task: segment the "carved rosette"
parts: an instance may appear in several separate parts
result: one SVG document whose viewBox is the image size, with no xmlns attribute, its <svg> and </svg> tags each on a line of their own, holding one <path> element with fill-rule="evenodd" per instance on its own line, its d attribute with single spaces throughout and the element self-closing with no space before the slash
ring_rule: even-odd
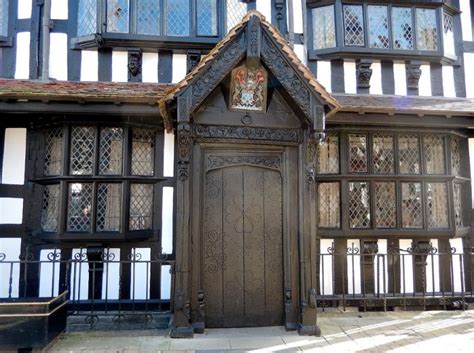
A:
<svg viewBox="0 0 474 353">
<path fill-rule="evenodd" d="M 418 89 L 419 85 L 419 80 L 421 76 L 422 72 L 420 66 L 422 65 L 418 64 L 411 64 L 413 63 L 406 65 L 406 67 L 407 87 L 410 89 Z"/>
<path fill-rule="evenodd" d="M 365 60 L 362 60 L 356 63 L 357 88 L 370 88 L 370 81 L 372 73 L 371 64 L 373 64 L 369 61 Z"/>
<path fill-rule="evenodd" d="M 178 154 L 178 176 L 179 180 L 184 181 L 188 179 L 189 175 L 189 165 L 191 154 L 192 147 L 193 143 L 193 139 L 191 125 L 188 123 L 179 123 L 177 128 L 178 142 L 178 148 L 177 146 Z"/>
</svg>

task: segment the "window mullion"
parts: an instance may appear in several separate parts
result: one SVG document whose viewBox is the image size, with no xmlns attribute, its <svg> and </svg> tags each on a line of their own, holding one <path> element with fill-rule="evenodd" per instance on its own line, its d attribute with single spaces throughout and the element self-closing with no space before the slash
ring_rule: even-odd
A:
<svg viewBox="0 0 474 353">
<path fill-rule="evenodd" d="M 130 183 L 128 180 L 124 180 L 122 184 L 122 197 L 121 220 L 121 230 L 122 234 L 129 232 L 129 218 L 130 196 Z M 123 153 L 124 158 L 123 163 L 123 176 L 131 176 L 131 165 L 132 143 L 132 137 L 131 139 L 132 129 L 129 127 L 125 127 L 124 130 Z"/>
<path fill-rule="evenodd" d="M 107 6 L 106 1 L 108 0 L 100 0 L 97 19 L 98 21 L 98 29 L 99 33 L 107 32 Z"/>
<path fill-rule="evenodd" d="M 365 3 L 361 6 L 363 7 L 363 12 L 362 10 L 363 16 L 362 20 L 364 35 L 364 48 L 369 48 L 370 43 L 369 42 L 369 30 L 368 25 L 369 27 L 368 14 L 368 7 L 367 3 Z"/>
<path fill-rule="evenodd" d="M 417 28 L 417 20 L 416 7 L 412 6 L 414 7 L 411 7 L 412 19 L 412 34 L 413 46 L 413 50 L 418 50 Z"/>
<path fill-rule="evenodd" d="M 129 8 L 129 33 L 132 34 L 136 34 L 137 32 L 138 11 L 138 0 L 128 0 L 130 1 Z"/>
<path fill-rule="evenodd" d="M 394 49 L 393 44 L 392 24 L 392 5 L 390 4 L 388 5 L 387 6 L 387 17 L 388 35 L 389 45 L 389 49 Z"/>
<path fill-rule="evenodd" d="M 189 32 L 190 36 L 196 37 L 197 35 L 197 6 L 194 0 L 189 0 L 190 18 L 189 27 L 190 25 Z"/>
<path fill-rule="evenodd" d="M 334 13 L 335 19 L 336 41 L 336 46 L 337 48 L 341 48 L 345 46 L 344 37 L 344 24 L 343 9 L 341 0 L 337 0 L 335 4 L 335 15 Z"/>
<path fill-rule="evenodd" d="M 89 230 L 92 234 L 96 232 L 97 212 L 97 199 L 98 185 L 98 181 L 97 183 L 96 181 L 92 183 L 92 198 L 91 202 L 90 221 L 90 226 Z"/>
</svg>

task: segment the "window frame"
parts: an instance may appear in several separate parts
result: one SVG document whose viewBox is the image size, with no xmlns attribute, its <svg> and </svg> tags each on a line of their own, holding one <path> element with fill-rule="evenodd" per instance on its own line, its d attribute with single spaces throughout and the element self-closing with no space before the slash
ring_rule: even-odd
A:
<svg viewBox="0 0 474 353">
<path fill-rule="evenodd" d="M 3 0 L 1 1 L 6 1 L 8 8 L 6 14 L 8 15 L 4 17 L 3 18 L 5 22 L 3 25 L 4 25 L 6 29 L 6 30 L 5 34 L 0 32 L 0 48 L 5 47 L 12 47 L 13 45 L 13 39 L 11 35 L 13 29 L 12 29 L 14 21 L 13 22 L 14 16 L 15 13 L 16 15 L 16 8 L 15 4 L 11 3 L 7 0 Z"/>
</svg>

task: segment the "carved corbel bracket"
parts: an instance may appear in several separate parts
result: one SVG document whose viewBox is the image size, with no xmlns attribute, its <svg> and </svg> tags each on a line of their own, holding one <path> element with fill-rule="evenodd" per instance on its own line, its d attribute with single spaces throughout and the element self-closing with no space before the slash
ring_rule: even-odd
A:
<svg viewBox="0 0 474 353">
<path fill-rule="evenodd" d="M 130 50 L 132 51 L 128 51 L 128 81 L 131 82 L 141 82 L 142 80 L 142 51 L 140 50 Z"/>
<path fill-rule="evenodd" d="M 417 62 L 410 62 L 410 63 L 406 65 L 407 88 L 412 89 L 416 89 L 416 91 L 419 87 L 419 80 L 421 76 L 422 72 L 421 68 L 421 63 Z"/>
<path fill-rule="evenodd" d="M 187 73 L 189 73 L 199 62 L 201 58 L 201 51 L 197 50 L 191 50 L 187 52 Z"/>
<path fill-rule="evenodd" d="M 372 73 L 371 64 L 372 66 L 372 61 L 364 59 L 360 59 L 356 64 L 357 88 L 370 88 L 370 81 Z"/>
</svg>

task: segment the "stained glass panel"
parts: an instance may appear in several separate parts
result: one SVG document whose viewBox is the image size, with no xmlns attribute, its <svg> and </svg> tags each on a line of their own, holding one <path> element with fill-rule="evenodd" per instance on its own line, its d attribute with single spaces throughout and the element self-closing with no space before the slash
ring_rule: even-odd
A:
<svg viewBox="0 0 474 353">
<path fill-rule="evenodd" d="M 313 49 L 331 48 L 336 46 L 335 24 L 334 15 L 334 5 L 327 6 L 323 6 L 312 9 L 313 39 Z"/>
<path fill-rule="evenodd" d="M 388 30 L 389 24 L 387 6 L 368 5 L 368 25 L 369 47 L 372 48 L 376 48 L 389 49 L 389 34 Z"/>
<path fill-rule="evenodd" d="M 74 232 L 83 232 L 90 231 L 91 227 L 92 196 L 93 192 L 93 186 L 89 183 L 75 183 L 69 185 L 68 207 L 67 230 Z"/>
<path fill-rule="evenodd" d="M 448 228 L 449 226 L 448 202 L 447 197 L 447 188 L 446 183 L 427 183 L 427 195 L 428 217 L 428 228 Z"/>
<path fill-rule="evenodd" d="M 197 34 L 201 36 L 213 36 L 217 35 L 217 0 L 197 0 Z"/>
<path fill-rule="evenodd" d="M 392 26 L 393 48 L 396 49 L 413 49 L 413 26 L 412 13 L 411 8 L 399 7 L 392 7 Z"/>
<path fill-rule="evenodd" d="M 122 173 L 122 163 L 123 133 L 123 128 L 103 128 L 100 132 L 100 145 L 99 168 L 99 174 L 112 175 L 117 175 Z"/>
<path fill-rule="evenodd" d="M 227 0 L 226 4 L 227 4 L 226 14 L 227 14 L 226 19 L 227 31 L 228 31 L 240 22 L 247 12 L 247 3 L 245 3 L 239 0 Z"/>
<path fill-rule="evenodd" d="M 376 203 L 375 216 L 376 228 L 395 228 L 397 223 L 396 218 L 396 203 L 395 182 L 375 182 L 375 195 Z"/>
<path fill-rule="evenodd" d="M 131 184 L 130 193 L 130 205 L 129 228 L 131 230 L 142 230 L 151 229 L 152 225 L 152 213 L 153 191 L 153 185 L 147 184 Z"/>
<path fill-rule="evenodd" d="M 55 185 L 48 185 L 44 187 L 42 208 L 41 219 L 41 227 L 43 231 L 48 232 L 58 232 L 58 223 L 60 195 L 60 184 Z"/>
<path fill-rule="evenodd" d="M 420 163 L 419 144 L 419 140 L 417 135 L 407 134 L 403 134 L 398 136 L 399 156 L 399 166 L 401 174 L 420 174 Z"/>
<path fill-rule="evenodd" d="M 318 221 L 319 227 L 330 228 L 340 228 L 340 190 L 339 183 L 320 183 L 318 187 L 318 201 L 319 199 Z"/>
<path fill-rule="evenodd" d="M 63 142 L 63 137 L 62 128 L 55 128 L 51 129 L 47 132 L 45 144 L 45 156 L 44 171 L 44 175 L 49 176 L 55 176 L 60 175 L 62 170 Z"/>
<path fill-rule="evenodd" d="M 445 174 L 445 148 L 444 137 L 439 135 L 426 135 L 423 139 L 424 161 L 425 161 L 426 173 L 431 174 Z"/>
<path fill-rule="evenodd" d="M 402 191 L 402 228 L 423 228 L 422 196 L 421 189 L 421 183 L 412 182 L 410 183 L 401 183 Z"/>
<path fill-rule="evenodd" d="M 7 36 L 8 34 L 9 4 L 9 0 L 0 0 L 0 36 Z"/>
<path fill-rule="evenodd" d="M 190 13 L 189 0 L 166 0 L 167 6 L 167 35 L 174 36 L 188 36 L 190 33 Z"/>
<path fill-rule="evenodd" d="M 100 184 L 98 184 L 97 197 L 97 214 L 96 227 L 97 231 L 120 231 L 121 198 L 122 184 Z"/>
<path fill-rule="evenodd" d="M 318 145 L 317 154 L 317 172 L 320 174 L 335 174 L 339 173 L 339 139 L 337 134 L 328 133 L 325 140 Z"/>
<path fill-rule="evenodd" d="M 80 36 L 95 33 L 97 32 L 97 0 L 79 0 L 78 9 L 78 20 L 77 35 Z"/>
<path fill-rule="evenodd" d="M 367 172 L 367 136 L 364 134 L 349 134 L 350 166 L 350 172 Z"/>
<path fill-rule="evenodd" d="M 147 176 L 154 176 L 154 157 L 155 135 L 155 131 L 147 129 L 133 129 L 132 149 L 132 153 L 131 168 L 132 175 Z"/>
<path fill-rule="evenodd" d="M 161 17 L 160 4 L 160 0 L 138 0 L 137 9 L 137 31 L 139 34 L 156 35 L 160 35 L 160 21 Z"/>
<path fill-rule="evenodd" d="M 417 35 L 417 44 L 418 50 L 437 50 L 438 44 L 437 46 L 438 35 L 437 31 L 436 10 L 432 9 L 427 9 L 417 8 L 416 11 Z"/>
<path fill-rule="evenodd" d="M 463 227 L 462 206 L 461 189 L 461 185 L 457 183 L 453 183 L 453 191 L 455 218 L 455 223 L 456 227 Z"/>
<path fill-rule="evenodd" d="M 392 134 L 377 133 L 373 135 L 373 155 L 372 157 L 373 161 L 374 173 L 387 174 L 394 174 L 394 146 L 393 148 L 394 141 Z"/>
<path fill-rule="evenodd" d="M 453 137 L 451 141 L 451 156 L 452 174 L 455 175 L 459 176 L 460 174 L 460 165 L 461 167 L 460 160 L 460 142 L 458 138 Z"/>
<path fill-rule="evenodd" d="M 363 9 L 361 5 L 343 5 L 344 23 L 344 44 L 347 46 L 365 46 L 364 33 L 364 28 Z"/>
<path fill-rule="evenodd" d="M 107 0 L 107 32 L 128 33 L 129 31 L 129 0 Z"/>
<path fill-rule="evenodd" d="M 91 175 L 92 173 L 94 149 L 94 142 L 95 130 L 91 127 L 73 127 L 71 135 L 70 167 L 70 173 L 73 175 Z"/>
<path fill-rule="evenodd" d="M 370 208 L 369 182 L 349 182 L 349 222 L 350 228 L 370 228 L 370 217 L 371 219 Z"/>
</svg>

